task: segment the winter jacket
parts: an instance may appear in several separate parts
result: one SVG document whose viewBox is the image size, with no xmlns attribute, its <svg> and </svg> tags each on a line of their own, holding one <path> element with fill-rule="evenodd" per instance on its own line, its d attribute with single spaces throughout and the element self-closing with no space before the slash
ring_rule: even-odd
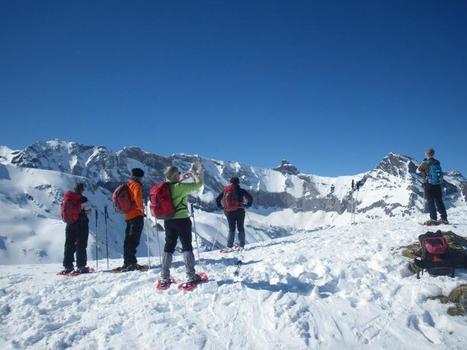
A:
<svg viewBox="0 0 467 350">
<path fill-rule="evenodd" d="M 135 207 L 126 213 L 125 214 L 125 220 L 130 220 L 140 216 L 144 216 L 143 192 L 141 182 L 140 182 L 134 178 L 129 178 L 128 185 Z"/>
<path fill-rule="evenodd" d="M 172 201 L 176 209 L 174 216 L 170 219 L 181 219 L 188 218 L 190 215 L 188 211 L 188 207 L 187 200 L 188 194 L 197 190 L 202 187 L 203 183 L 201 180 L 199 182 L 191 183 L 169 182 L 170 189 L 171 193 Z"/>
<path fill-rule="evenodd" d="M 82 195 L 80 201 L 81 201 L 80 218 L 82 217 L 87 219 L 91 212 L 91 208 L 88 200 L 87 197 L 86 197 Z"/>
</svg>

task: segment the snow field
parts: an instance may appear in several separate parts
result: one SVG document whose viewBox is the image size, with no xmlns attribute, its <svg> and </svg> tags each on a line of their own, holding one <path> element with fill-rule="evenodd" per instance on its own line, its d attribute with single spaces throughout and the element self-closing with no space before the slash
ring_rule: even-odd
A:
<svg viewBox="0 0 467 350">
<path fill-rule="evenodd" d="M 412 220 L 390 220 L 316 231 L 248 245 L 243 253 L 221 254 L 217 252 L 202 253 L 197 269 L 207 273 L 212 280 L 190 293 L 179 292 L 175 286 L 160 294 L 153 288 L 159 272 L 158 259 L 151 259 L 155 266 L 147 272 L 116 274 L 104 272 L 68 278 L 54 275 L 60 268 L 58 264 L 1 266 L 0 289 L 0 348 L 5 349 L 95 349 L 359 349 L 464 349 L 467 342 L 467 321 L 465 317 L 452 317 L 445 314 L 448 306 L 426 298 L 433 295 L 446 294 L 455 286 L 466 281 L 466 270 L 459 270 L 455 278 L 422 276 L 419 281 L 406 270 L 407 260 L 401 256 L 399 247 L 410 243 L 427 230 Z M 451 214 L 455 226 L 440 227 L 467 236 L 467 227 L 460 212 Z M 184 265 L 178 256 L 171 272 L 180 282 L 184 277 Z M 238 257 L 244 262 L 237 277 L 233 275 Z M 112 260 L 112 267 L 118 266 L 122 261 Z M 102 260 L 98 266 L 106 266 Z"/>
</svg>

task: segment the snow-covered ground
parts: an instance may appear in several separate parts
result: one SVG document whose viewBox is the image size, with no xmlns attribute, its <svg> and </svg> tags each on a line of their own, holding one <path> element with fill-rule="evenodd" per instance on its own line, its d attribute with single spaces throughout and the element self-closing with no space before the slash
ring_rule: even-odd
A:
<svg viewBox="0 0 467 350">
<path fill-rule="evenodd" d="M 154 285 L 159 273 L 158 258 L 152 258 L 153 268 L 144 273 L 113 274 L 103 271 L 71 278 L 56 276 L 60 264 L 0 266 L 0 349 L 158 349 L 461 349 L 465 349 L 467 342 L 467 317 L 450 317 L 445 313 L 448 307 L 426 297 L 447 293 L 467 278 L 467 271 L 459 269 L 455 278 L 422 276 L 419 281 L 406 270 L 407 260 L 401 256 L 399 247 L 413 242 L 427 229 L 417 224 L 423 217 L 385 220 L 331 228 L 250 244 L 242 255 L 222 255 L 217 251 L 202 253 L 197 269 L 207 272 L 212 280 L 190 293 L 179 292 L 175 286 L 163 293 L 155 292 Z M 467 237 L 467 222 L 463 211 L 450 211 L 450 218 L 454 225 L 439 227 Z M 173 275 L 179 280 L 184 278 L 183 265 L 178 257 L 174 264 Z M 234 277 L 238 257 L 243 259 L 239 277 Z M 118 260 L 111 260 L 111 268 L 122 263 Z M 105 262 L 100 260 L 99 267 L 105 266 Z"/>
</svg>

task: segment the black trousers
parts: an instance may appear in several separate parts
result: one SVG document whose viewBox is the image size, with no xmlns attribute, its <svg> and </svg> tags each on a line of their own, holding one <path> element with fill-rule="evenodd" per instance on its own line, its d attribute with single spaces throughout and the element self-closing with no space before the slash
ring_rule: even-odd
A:
<svg viewBox="0 0 467 350">
<path fill-rule="evenodd" d="M 73 268 L 74 256 L 76 252 L 76 262 L 78 268 L 87 266 L 87 254 L 86 250 L 88 241 L 89 229 L 89 219 L 81 217 L 76 223 L 68 223 L 66 226 L 66 230 L 65 232 L 66 236 L 64 250 L 64 254 L 63 265 L 66 269 Z"/>
<path fill-rule="evenodd" d="M 245 215 L 245 211 L 243 208 L 232 212 L 226 212 L 225 214 L 227 218 L 229 227 L 229 232 L 227 242 L 227 247 L 233 247 L 235 236 L 236 229 L 238 229 L 239 246 L 244 247 L 245 243 L 245 231 L 244 227 Z"/>
<path fill-rule="evenodd" d="M 165 220 L 164 224 L 166 236 L 165 240 L 164 252 L 173 254 L 174 253 L 178 238 L 180 239 L 182 246 L 182 251 L 193 251 L 192 242 L 192 223 L 190 218 L 184 218 L 182 219 L 175 219 Z"/>
<path fill-rule="evenodd" d="M 447 218 L 447 214 L 443 199 L 442 189 L 441 185 L 437 185 L 425 184 L 425 193 L 427 208 L 430 214 L 430 219 L 437 220 L 437 211 L 440 213 L 441 219 L 446 220 Z"/>
<path fill-rule="evenodd" d="M 139 216 L 135 218 L 126 221 L 126 225 L 124 245 L 124 266 L 132 265 L 137 263 L 136 254 L 137 248 L 140 242 L 142 232 L 144 225 L 144 216 Z"/>
</svg>

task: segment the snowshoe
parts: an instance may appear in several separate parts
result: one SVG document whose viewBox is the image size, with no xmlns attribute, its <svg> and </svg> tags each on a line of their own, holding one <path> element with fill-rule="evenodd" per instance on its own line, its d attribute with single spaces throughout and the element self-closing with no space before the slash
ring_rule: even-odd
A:
<svg viewBox="0 0 467 350">
<path fill-rule="evenodd" d="M 95 272 L 95 270 L 94 268 L 86 267 L 82 267 L 75 270 L 75 271 L 70 274 L 70 276 L 77 276 L 83 274 L 91 273 Z"/>
<path fill-rule="evenodd" d="M 56 275 L 60 275 L 67 276 L 69 277 L 78 276 L 82 274 L 92 273 L 96 272 L 94 268 L 87 267 L 83 267 L 75 270 L 73 270 L 70 272 L 64 272 L 68 270 L 66 269 Z"/>
<path fill-rule="evenodd" d="M 229 253 L 243 250 L 244 248 L 238 245 L 236 245 L 232 247 L 227 247 L 220 249 L 220 253 Z"/>
<path fill-rule="evenodd" d="M 167 278 L 159 279 L 156 284 L 155 287 L 158 291 L 162 291 L 166 290 L 170 288 L 171 284 L 175 283 L 176 281 L 174 277 L 169 277 L 171 278 Z"/>
<path fill-rule="evenodd" d="M 428 226 L 436 226 L 440 224 L 440 222 L 436 220 L 430 219 L 430 220 L 423 222 L 425 223 L 420 223 L 421 225 Z"/>
<path fill-rule="evenodd" d="M 92 272 L 91 271 L 91 269 L 89 267 L 85 266 L 86 267 L 81 267 L 77 268 L 75 272 L 79 274 L 88 273 Z"/>
<path fill-rule="evenodd" d="M 57 275 L 62 275 L 66 276 L 69 275 L 74 272 L 74 268 L 70 267 L 72 268 L 66 268 L 63 270 L 57 273 Z"/>
<path fill-rule="evenodd" d="M 115 268 L 111 270 L 113 273 L 117 273 L 135 271 L 139 271 L 144 272 L 148 270 L 148 266 L 146 265 L 132 264 L 130 265 L 124 265 L 120 267 Z"/>
<path fill-rule="evenodd" d="M 187 282 L 182 283 L 178 285 L 178 289 L 180 290 L 187 291 L 192 291 L 196 288 L 198 284 L 208 281 L 209 279 L 206 273 L 202 272 L 201 273 L 192 275 L 188 280 Z"/>
</svg>

